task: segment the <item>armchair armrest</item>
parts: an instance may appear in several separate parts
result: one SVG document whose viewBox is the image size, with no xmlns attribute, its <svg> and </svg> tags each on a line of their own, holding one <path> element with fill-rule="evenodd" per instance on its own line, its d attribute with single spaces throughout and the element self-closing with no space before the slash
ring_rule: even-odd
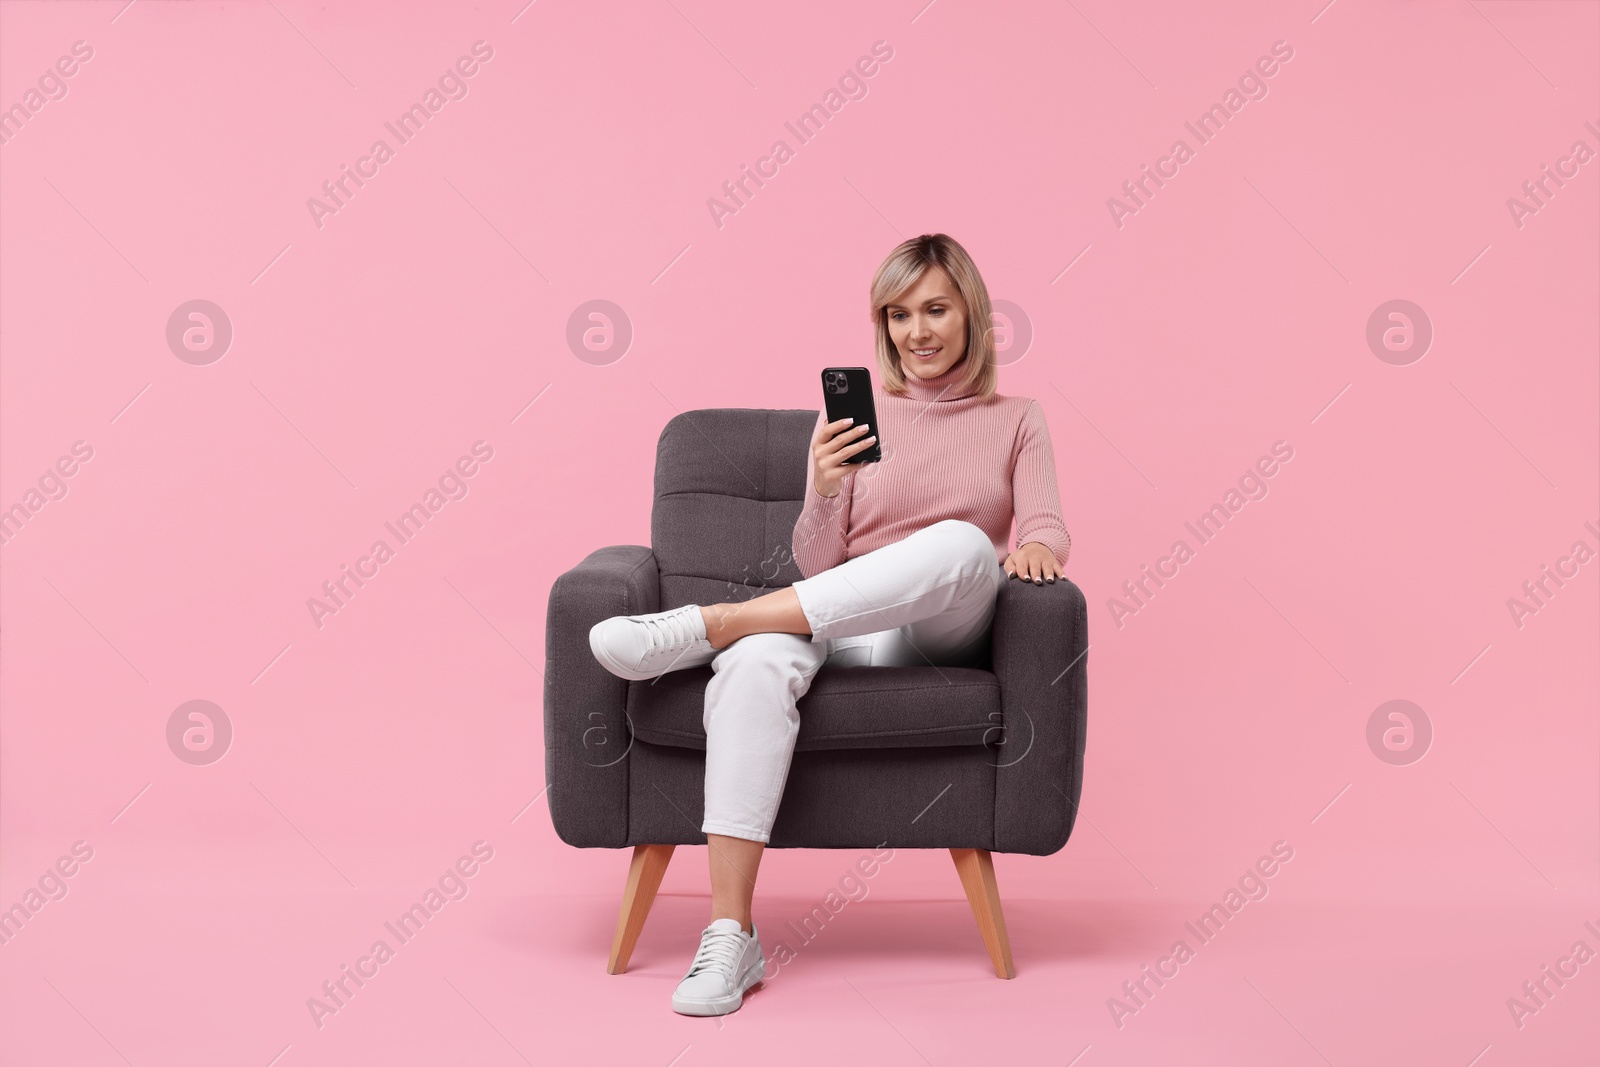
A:
<svg viewBox="0 0 1600 1067">
<path fill-rule="evenodd" d="M 1009 580 L 999 595 L 992 633 L 992 665 L 999 682 L 1006 737 L 996 776 L 996 851 L 1043 855 L 1053 854 L 1064 846 L 1074 826 L 1081 790 L 1085 748 L 1088 644 L 1086 603 L 1082 591 L 1071 581 L 1061 577 L 1051 586 Z"/>
<path fill-rule="evenodd" d="M 587 640 L 592 625 L 615 614 L 644 614 L 659 609 L 659 567 L 650 547 L 612 546 L 597 550 L 553 582 L 548 602 L 544 696 L 545 761 L 550 813 L 559 838 L 577 847 L 623 847 L 628 839 L 628 757 L 633 737 L 626 721 L 627 682 L 610 674 L 594 658 Z"/>
</svg>

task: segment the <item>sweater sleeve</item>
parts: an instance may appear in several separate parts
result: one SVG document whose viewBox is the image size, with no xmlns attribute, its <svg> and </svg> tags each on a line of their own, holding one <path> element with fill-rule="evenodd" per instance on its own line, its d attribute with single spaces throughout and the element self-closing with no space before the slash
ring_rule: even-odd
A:
<svg viewBox="0 0 1600 1067">
<path fill-rule="evenodd" d="M 823 497 L 815 491 L 813 466 L 808 445 L 804 461 L 806 465 L 806 482 L 802 507 L 792 537 L 793 556 L 803 576 L 808 578 L 845 561 L 847 548 L 846 539 L 855 471 L 848 472 L 841 481 L 839 492 L 833 498 Z M 813 430 L 813 439 L 827 419 L 825 412 L 819 412 L 817 423 Z"/>
<path fill-rule="evenodd" d="M 1028 542 L 1039 542 L 1052 550 L 1058 562 L 1064 566 L 1070 554 L 1071 540 L 1062 516 L 1052 443 L 1041 406 L 1034 400 L 1029 402 L 1020 425 L 1013 460 L 1012 489 L 1017 549 Z"/>
</svg>

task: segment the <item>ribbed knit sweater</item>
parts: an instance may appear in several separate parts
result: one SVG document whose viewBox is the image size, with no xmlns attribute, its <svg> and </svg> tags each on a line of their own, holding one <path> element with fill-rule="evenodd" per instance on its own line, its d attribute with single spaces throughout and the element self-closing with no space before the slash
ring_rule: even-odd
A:
<svg viewBox="0 0 1600 1067">
<path fill-rule="evenodd" d="M 808 452 L 805 500 L 793 534 L 793 557 L 805 578 L 857 556 L 898 541 L 935 522 L 951 518 L 969 521 L 987 533 L 1001 562 L 1013 549 L 1007 544 L 1015 518 L 1015 548 L 1032 541 L 1046 545 L 1064 566 L 1070 553 L 1070 537 L 1062 517 L 1051 442 L 1042 409 L 1035 399 L 994 394 L 985 400 L 955 384 L 966 370 L 961 364 L 926 381 L 906 374 L 907 394 L 893 395 L 873 386 L 882 460 L 851 467 L 833 498 L 815 492 L 813 466 Z M 826 421 L 826 412 L 819 413 L 817 428 Z"/>
</svg>

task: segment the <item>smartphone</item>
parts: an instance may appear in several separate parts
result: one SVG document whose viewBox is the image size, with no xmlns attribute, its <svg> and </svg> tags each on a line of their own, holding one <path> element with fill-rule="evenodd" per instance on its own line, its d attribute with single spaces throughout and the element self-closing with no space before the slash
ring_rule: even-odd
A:
<svg viewBox="0 0 1600 1067">
<path fill-rule="evenodd" d="M 854 420 L 850 429 L 865 424 L 871 427 L 868 436 L 877 436 L 872 446 L 857 453 L 843 462 L 850 464 L 876 462 L 881 460 L 882 435 L 875 413 L 870 373 L 866 367 L 829 367 L 822 370 L 822 376 L 827 422 L 834 422 L 847 417 Z"/>
</svg>

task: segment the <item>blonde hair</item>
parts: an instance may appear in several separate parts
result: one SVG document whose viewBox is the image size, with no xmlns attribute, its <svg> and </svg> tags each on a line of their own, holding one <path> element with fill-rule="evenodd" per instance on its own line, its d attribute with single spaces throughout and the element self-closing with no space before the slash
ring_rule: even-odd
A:
<svg viewBox="0 0 1600 1067">
<path fill-rule="evenodd" d="M 960 244 L 944 233 L 924 234 L 901 243 L 882 262 L 874 275 L 870 292 L 871 315 L 875 323 L 876 358 L 884 391 L 901 396 L 906 392 L 905 376 L 889 330 L 887 307 L 918 283 L 929 268 L 938 267 L 949 277 L 966 305 L 966 351 L 959 365 L 967 367 L 959 386 L 985 399 L 995 392 L 997 381 L 991 302 L 983 279 L 971 257 Z"/>
</svg>

